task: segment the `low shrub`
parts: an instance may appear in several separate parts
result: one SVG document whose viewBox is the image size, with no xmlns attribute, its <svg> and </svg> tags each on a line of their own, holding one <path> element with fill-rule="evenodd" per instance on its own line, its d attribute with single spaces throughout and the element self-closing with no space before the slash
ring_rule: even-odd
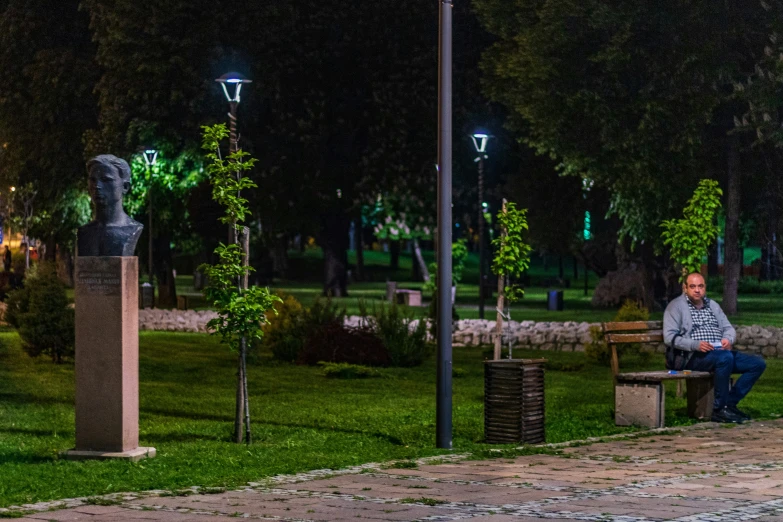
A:
<svg viewBox="0 0 783 522">
<path fill-rule="evenodd" d="M 14 290 L 22 288 L 24 279 L 22 275 L 11 272 L 4 272 L 0 272 L 0 301 L 5 301 L 9 293 Z"/>
<path fill-rule="evenodd" d="M 590 326 L 590 330 L 591 341 L 585 345 L 585 354 L 587 358 L 603 365 L 609 365 L 611 358 L 611 351 L 604 339 L 603 333 L 599 326 Z M 649 321 L 649 311 L 634 300 L 626 300 L 618 311 L 613 320 L 615 322 L 638 321 Z M 639 351 L 640 344 L 621 344 L 617 346 L 618 360 L 622 357 L 623 353 L 629 351 Z M 650 355 L 646 352 L 640 352 L 646 356 Z"/>
<path fill-rule="evenodd" d="M 11 292 L 6 302 L 7 306 L 5 320 L 18 331 L 25 351 L 32 357 L 44 354 L 50 356 L 55 363 L 62 363 L 65 358 L 73 357 L 75 340 L 74 321 L 74 310 L 69 305 L 65 287 L 57 276 L 55 267 L 50 264 L 43 264 L 36 270 L 35 276 L 26 278 L 24 287 Z"/>
<path fill-rule="evenodd" d="M 368 311 L 366 303 L 360 301 L 359 306 L 361 315 L 370 329 L 380 338 L 389 354 L 392 366 L 401 367 L 412 367 L 420 365 L 432 352 L 433 346 L 427 342 L 427 321 L 414 319 L 412 313 L 408 313 L 401 307 L 396 304 L 376 306 L 373 302 L 372 310 Z"/>
<path fill-rule="evenodd" d="M 24 250 L 20 249 L 12 252 L 12 269 L 14 273 L 18 275 L 24 277 L 26 270 L 26 259 Z"/>
<path fill-rule="evenodd" d="M 372 366 L 388 366 L 390 362 L 389 354 L 381 340 L 370 327 L 349 328 L 338 322 L 330 322 L 313 331 L 307 339 L 297 358 L 297 364 L 308 365 L 315 365 L 320 362 L 345 363 Z"/>
<path fill-rule="evenodd" d="M 278 296 L 284 301 L 276 306 L 277 314 L 271 311 L 266 312 L 266 317 L 269 322 L 262 327 L 263 334 L 262 345 L 269 347 L 275 359 L 290 362 L 295 361 L 306 337 L 303 331 L 304 315 L 304 308 L 295 297 L 278 292 Z"/>
<path fill-rule="evenodd" d="M 277 293 L 284 301 L 276 307 L 278 313 L 267 312 L 268 323 L 262 329 L 264 335 L 262 344 L 270 349 L 275 359 L 288 362 L 296 362 L 309 336 L 327 324 L 334 323 L 342 325 L 346 314 L 345 309 L 340 307 L 328 300 L 324 301 L 319 299 L 308 309 L 304 307 L 293 296 L 282 293 Z"/>
<path fill-rule="evenodd" d="M 356 379 L 376 377 L 380 375 L 378 371 L 372 368 L 366 366 L 346 363 L 334 363 L 322 361 L 318 363 L 322 370 L 322 374 L 328 378 L 349 379 Z"/>
</svg>

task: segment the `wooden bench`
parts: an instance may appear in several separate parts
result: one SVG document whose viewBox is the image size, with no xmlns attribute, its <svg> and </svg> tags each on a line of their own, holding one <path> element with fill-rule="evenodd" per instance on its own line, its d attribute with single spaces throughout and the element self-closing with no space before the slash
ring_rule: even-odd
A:
<svg viewBox="0 0 783 522">
<path fill-rule="evenodd" d="M 679 372 L 672 374 L 665 370 L 648 372 L 620 373 L 617 345 L 631 343 L 663 343 L 662 323 L 658 321 L 636 321 L 634 322 L 611 322 L 602 324 L 603 336 L 611 351 L 611 364 L 615 389 L 615 420 L 617 426 L 638 425 L 649 427 L 664 427 L 665 407 L 665 393 L 663 382 L 667 380 L 684 380 L 687 384 L 687 412 L 690 417 L 710 419 L 712 413 L 714 396 L 712 372 Z"/>
<path fill-rule="evenodd" d="M 397 288 L 397 283 L 392 281 L 387 281 L 386 286 L 386 300 L 393 303 L 402 304 L 409 306 L 422 306 L 422 293 L 420 290 L 400 289 Z"/>
</svg>

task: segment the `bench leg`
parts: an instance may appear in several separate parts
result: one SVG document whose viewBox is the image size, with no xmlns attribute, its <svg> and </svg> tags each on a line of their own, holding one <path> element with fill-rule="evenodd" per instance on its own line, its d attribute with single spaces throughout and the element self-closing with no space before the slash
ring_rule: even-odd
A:
<svg viewBox="0 0 783 522">
<path fill-rule="evenodd" d="M 615 421 L 618 426 L 638 425 L 648 427 L 664 427 L 665 395 L 662 383 L 646 383 L 618 383 L 615 388 Z"/>
<path fill-rule="evenodd" d="M 713 377 L 701 379 L 689 379 L 687 386 L 687 412 L 689 417 L 704 419 L 710 419 L 713 411 L 714 393 Z"/>
</svg>

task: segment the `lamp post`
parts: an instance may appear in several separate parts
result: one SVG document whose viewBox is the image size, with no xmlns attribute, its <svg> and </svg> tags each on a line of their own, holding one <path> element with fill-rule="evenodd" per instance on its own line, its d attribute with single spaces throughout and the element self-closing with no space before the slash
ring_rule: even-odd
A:
<svg viewBox="0 0 783 522">
<path fill-rule="evenodd" d="M 253 83 L 243 75 L 236 72 L 229 72 L 218 78 L 215 81 L 221 84 L 224 93 L 229 104 L 230 110 L 229 114 L 230 148 L 231 153 L 237 152 L 238 148 L 238 142 L 236 128 L 237 117 L 236 113 L 238 105 L 240 102 L 240 93 L 243 84 Z M 233 87 L 233 93 L 228 92 Z"/>
<path fill-rule="evenodd" d="M 484 319 L 485 298 L 484 291 L 485 246 L 484 237 L 484 160 L 489 158 L 486 152 L 486 148 L 490 135 L 483 133 L 475 133 L 471 135 L 474 146 L 478 155 L 474 161 L 478 163 L 478 224 L 479 246 L 479 318 Z"/>
<path fill-rule="evenodd" d="M 589 193 L 594 184 L 594 180 L 587 178 L 583 178 L 583 198 L 585 202 L 585 208 L 583 232 L 583 237 L 584 241 L 588 241 L 592 239 L 591 215 L 587 207 L 587 201 Z M 584 296 L 588 296 L 588 271 L 587 260 L 585 257 L 584 276 Z"/>
<path fill-rule="evenodd" d="M 436 447 L 441 448 L 452 449 L 452 323 L 451 297 L 452 283 L 452 86 L 452 16 L 453 0 L 440 0 L 439 13 L 439 95 L 438 126 L 438 177 L 437 254 L 438 263 L 437 282 L 437 354 L 436 415 Z"/>
<path fill-rule="evenodd" d="M 154 289 L 153 266 L 153 223 L 152 219 L 153 214 L 152 187 L 152 167 L 154 167 L 157 161 L 158 151 L 150 147 L 143 147 L 143 157 L 147 168 L 148 188 L 148 277 L 149 283 L 153 288 L 153 308 L 154 306 Z"/>
<path fill-rule="evenodd" d="M 238 371 L 238 379 L 234 438 L 237 443 L 242 442 L 243 437 L 242 424 L 242 414 L 244 408 L 244 433 L 247 443 L 251 444 L 250 418 L 247 385 L 246 362 L 247 341 L 243 336 L 240 342 L 240 349 Z M 236 128 L 237 120 L 237 109 L 240 99 L 241 85 L 253 82 L 238 72 L 228 72 L 214 81 L 220 83 L 230 107 L 229 115 L 230 149 L 230 154 L 238 152 L 238 140 Z M 240 238 L 236 237 L 235 230 L 236 222 L 229 224 L 229 243 L 238 243 L 244 255 L 244 264 L 248 265 L 249 249 L 249 229 L 244 226 Z M 238 278 L 237 285 L 240 294 L 248 288 L 248 275 L 246 271 L 243 277 Z M 241 173 L 238 169 L 235 176 L 239 180 Z"/>
</svg>

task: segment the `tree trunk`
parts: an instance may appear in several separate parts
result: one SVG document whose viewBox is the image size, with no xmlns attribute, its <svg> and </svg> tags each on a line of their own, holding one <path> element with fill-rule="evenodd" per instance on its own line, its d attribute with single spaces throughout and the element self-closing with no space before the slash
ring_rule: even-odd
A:
<svg viewBox="0 0 783 522">
<path fill-rule="evenodd" d="M 364 277 L 365 269 L 364 264 L 363 231 L 361 222 L 361 218 L 356 220 L 354 230 L 354 239 L 356 250 L 356 270 L 355 277 L 356 281 L 362 281 L 366 278 Z"/>
<path fill-rule="evenodd" d="M 24 250 L 25 258 L 25 268 L 26 270 L 30 268 L 30 242 L 27 229 L 24 229 L 23 239 L 25 246 L 25 252 Z"/>
<path fill-rule="evenodd" d="M 578 264 L 578 260 L 576 256 L 572 256 L 573 268 L 573 276 L 575 283 L 578 282 L 579 276 Z"/>
<path fill-rule="evenodd" d="M 49 236 L 43 246 L 43 251 L 39 258 L 42 261 L 52 262 L 56 262 L 56 242 L 54 236 Z"/>
<path fill-rule="evenodd" d="M 501 356 L 502 342 L 503 313 L 504 305 L 504 296 L 505 274 L 497 274 L 498 278 L 498 288 L 496 324 L 496 335 L 494 345 L 494 349 L 493 360 L 499 360 Z M 507 229 L 501 229 L 501 241 L 503 241 L 507 235 Z M 502 203 L 502 213 L 506 214 L 506 200 L 504 199 Z"/>
<path fill-rule="evenodd" d="M 411 281 L 421 281 L 422 277 L 420 269 L 419 264 L 415 257 L 415 247 L 413 241 L 408 242 L 410 246 L 411 262 Z"/>
<path fill-rule="evenodd" d="M 740 195 L 741 191 L 739 146 L 736 136 L 731 135 L 726 138 L 728 142 L 727 171 L 726 209 L 725 242 L 724 283 L 722 307 L 725 313 L 730 315 L 738 313 L 737 302 L 738 286 L 742 268 L 742 260 L 739 239 Z"/>
<path fill-rule="evenodd" d="M 170 246 L 171 242 L 171 237 L 169 233 L 161 233 L 155 240 L 154 253 L 155 251 L 155 263 L 154 267 L 158 284 L 158 298 L 157 307 L 164 309 L 175 309 L 177 305 L 177 300 L 175 279 L 173 273 L 173 260 Z"/>
<path fill-rule="evenodd" d="M 288 245 L 288 238 L 283 235 L 272 238 L 270 248 L 270 254 L 272 262 L 273 274 L 281 279 L 286 279 L 287 275 L 288 265 L 287 249 Z"/>
<path fill-rule="evenodd" d="M 327 216 L 324 220 L 320 241 L 324 255 L 324 295 L 332 297 L 347 297 L 347 254 L 349 243 L 349 237 L 350 219 L 341 214 Z"/>
<path fill-rule="evenodd" d="M 711 277 L 715 277 L 719 275 L 718 260 L 718 251 L 717 240 L 716 243 L 710 247 L 708 251 L 707 274 L 708 278 Z"/>
<path fill-rule="evenodd" d="M 74 284 L 73 274 L 74 276 L 74 265 L 72 252 L 66 249 L 60 245 L 56 245 L 55 249 L 56 253 L 55 259 L 57 272 L 59 279 L 69 287 L 73 288 Z"/>
<path fill-rule="evenodd" d="M 389 240 L 390 260 L 390 268 L 393 270 L 399 270 L 399 265 L 400 249 L 401 247 L 400 240 Z"/>
<path fill-rule="evenodd" d="M 656 262 L 656 258 L 653 247 L 651 242 L 645 242 L 638 247 L 641 260 L 641 264 L 643 269 L 643 305 L 650 311 L 655 311 L 658 307 L 655 299 L 656 295 L 656 279 L 663 276 L 657 273 L 661 270 Z"/>
<path fill-rule="evenodd" d="M 424 261 L 418 238 L 414 238 L 412 241 L 412 247 L 414 256 L 413 265 L 418 267 L 418 271 L 421 277 L 424 282 L 430 282 L 430 276 L 428 268 L 425 261 Z"/>
<path fill-rule="evenodd" d="M 243 440 L 244 433 L 243 426 L 243 414 L 245 401 L 244 392 L 244 367 L 241 353 L 237 360 L 237 372 L 236 397 L 234 431 L 234 441 L 240 444 Z"/>
<path fill-rule="evenodd" d="M 765 280 L 773 280 L 777 279 L 777 272 L 776 268 L 777 260 L 775 240 L 776 240 L 777 210 L 777 205 L 774 201 L 770 206 L 767 217 L 764 238 L 764 242 L 761 252 L 762 259 L 761 268 L 760 279 Z M 775 198 L 774 192 L 770 191 L 769 198 Z"/>
</svg>

